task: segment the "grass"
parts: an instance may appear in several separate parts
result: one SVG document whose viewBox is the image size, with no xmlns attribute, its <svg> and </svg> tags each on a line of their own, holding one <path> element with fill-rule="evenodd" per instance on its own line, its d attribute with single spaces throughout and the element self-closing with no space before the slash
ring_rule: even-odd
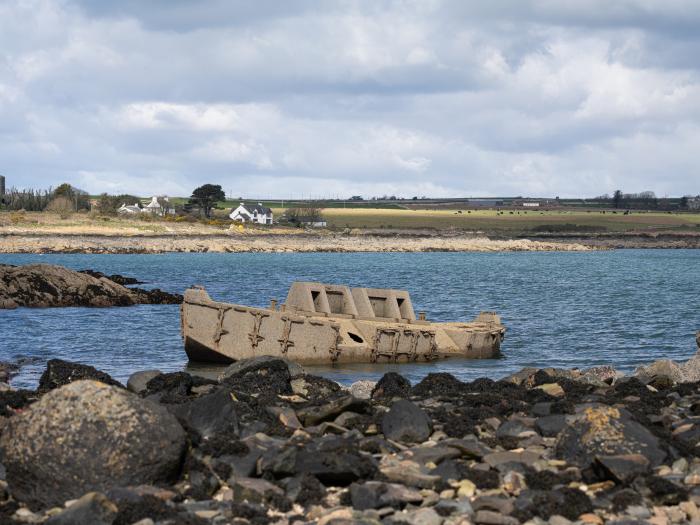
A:
<svg viewBox="0 0 700 525">
<path fill-rule="evenodd" d="M 602 213 L 598 211 L 519 211 L 514 211 L 476 210 L 459 212 L 452 210 L 399 210 L 377 209 L 325 209 L 323 213 L 330 227 L 419 229 L 424 228 L 439 230 L 467 230 L 517 232 L 538 231 L 603 231 L 620 232 L 638 230 L 684 230 L 699 231 L 700 221 L 700 213 L 690 214 L 673 214 L 653 212 L 646 213 L 636 212 L 626 215 L 621 212 L 614 214 L 610 212 Z"/>
<path fill-rule="evenodd" d="M 700 233 L 700 213 L 687 213 L 633 212 L 629 215 L 593 210 L 559 211 L 532 210 L 516 212 L 489 210 L 462 210 L 462 214 L 454 210 L 397 209 L 377 208 L 324 208 L 323 215 L 331 228 L 404 229 L 426 229 L 443 231 L 460 230 L 507 234 L 620 232 L 639 231 L 690 231 Z M 216 210 L 215 215 L 221 224 L 212 225 L 203 223 L 171 222 L 156 219 L 147 221 L 130 218 L 96 216 L 92 214 L 80 213 L 61 218 L 58 214 L 30 212 L 25 213 L 17 212 L 0 213 L 0 229 L 13 226 L 38 232 L 49 229 L 80 232 L 84 230 L 148 232 L 174 232 L 197 231 L 204 234 L 229 228 L 225 210 Z M 286 207 L 272 206 L 276 217 L 280 216 Z M 246 230 L 270 230 L 264 226 L 254 227 L 246 226 Z M 282 232 L 287 231 L 282 228 L 276 228 Z"/>
</svg>

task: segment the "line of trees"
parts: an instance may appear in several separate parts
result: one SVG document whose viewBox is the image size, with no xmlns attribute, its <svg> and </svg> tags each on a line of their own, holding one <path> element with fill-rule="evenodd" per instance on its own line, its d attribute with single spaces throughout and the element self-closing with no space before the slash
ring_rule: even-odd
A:
<svg viewBox="0 0 700 525">
<path fill-rule="evenodd" d="M 85 192 L 71 186 L 70 184 L 64 183 L 54 189 L 50 188 L 45 190 L 26 189 L 20 190 L 14 187 L 7 190 L 3 198 L 3 204 L 7 209 L 15 211 L 21 210 L 30 211 L 51 211 L 62 213 L 82 210 L 86 210 L 90 208 L 89 195 Z"/>
<path fill-rule="evenodd" d="M 689 200 L 690 196 L 684 196 L 680 198 L 658 198 L 653 191 L 646 191 L 638 193 L 624 193 L 620 190 L 616 190 L 612 196 L 606 194 L 596 197 L 594 200 L 617 209 L 658 210 L 670 211 L 671 210 L 685 210 L 689 209 Z"/>
</svg>

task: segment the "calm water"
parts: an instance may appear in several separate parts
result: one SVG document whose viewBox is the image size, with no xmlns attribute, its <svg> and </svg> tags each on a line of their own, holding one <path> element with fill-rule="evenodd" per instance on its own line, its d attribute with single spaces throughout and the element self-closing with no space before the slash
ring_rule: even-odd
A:
<svg viewBox="0 0 700 525">
<path fill-rule="evenodd" d="M 292 280 L 309 280 L 358 286 L 404 288 L 410 290 L 416 311 L 425 310 L 430 320 L 470 320 L 482 310 L 499 311 L 507 328 L 503 359 L 479 361 L 449 360 L 438 363 L 384 366 L 349 366 L 311 369 L 343 383 L 365 378 L 374 379 L 393 368 L 415 382 L 430 371 L 447 371 L 463 379 L 485 376 L 497 378 L 526 366 L 585 367 L 607 363 L 628 371 L 641 363 L 660 358 L 687 359 L 695 352 L 694 332 L 700 329 L 700 250 L 625 250 L 612 252 L 558 253 L 272 254 L 63 255 L 0 255 L 0 263 L 19 264 L 42 262 L 137 277 L 149 286 L 179 293 L 194 283 L 206 286 L 213 298 L 266 307 L 271 298 L 283 299 Z M 55 357 L 91 364 L 123 381 L 135 370 L 147 369 L 208 371 L 188 365 L 179 334 L 179 311 L 177 306 L 140 306 L 128 308 L 90 309 L 81 308 L 0 310 L 0 361 L 22 356 L 36 356 L 43 361 Z M 43 367 L 41 362 L 25 368 L 12 384 L 16 386 L 34 386 Z"/>
</svg>

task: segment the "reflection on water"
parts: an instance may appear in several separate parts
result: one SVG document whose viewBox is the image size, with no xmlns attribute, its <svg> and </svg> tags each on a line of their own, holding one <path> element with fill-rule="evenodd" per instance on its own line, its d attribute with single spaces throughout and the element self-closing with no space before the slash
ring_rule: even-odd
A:
<svg viewBox="0 0 700 525">
<path fill-rule="evenodd" d="M 695 352 L 694 332 L 700 328 L 700 250 L 623 250 L 612 252 L 570 253 L 463 253 L 175 254 L 147 255 L 0 255 L 0 263 L 18 264 L 42 262 L 137 277 L 151 286 L 179 293 L 192 284 L 204 285 L 214 299 L 267 307 L 271 298 L 283 299 L 293 280 L 319 281 L 357 286 L 408 289 L 416 310 L 425 310 L 432 321 L 470 320 L 482 310 L 498 311 L 507 329 L 502 360 L 456 360 L 396 365 L 372 365 L 312 366 L 307 369 L 346 384 L 358 379 L 376 379 L 389 370 L 397 371 L 414 382 L 433 370 L 449 372 L 464 380 L 484 376 L 497 378 L 526 366 L 586 367 L 607 363 L 627 371 L 644 362 L 660 358 L 687 359 Z M 37 357 L 40 362 L 26 367 L 13 383 L 17 386 L 35 386 L 46 360 L 56 357 L 91 364 L 124 382 L 133 371 L 146 369 L 185 370 L 214 377 L 223 367 L 187 363 L 179 332 L 179 307 L 173 306 L 142 305 L 137 307 L 98 309 L 76 308 L 0 311 L 0 361 L 23 355 Z"/>
</svg>

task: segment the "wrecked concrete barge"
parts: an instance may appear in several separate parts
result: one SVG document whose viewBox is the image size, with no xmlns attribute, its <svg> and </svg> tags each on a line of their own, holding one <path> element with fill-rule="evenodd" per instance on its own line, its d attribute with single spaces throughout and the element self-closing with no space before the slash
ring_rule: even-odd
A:
<svg viewBox="0 0 700 525">
<path fill-rule="evenodd" d="M 422 312 L 417 319 L 408 292 L 403 290 L 362 288 L 307 282 L 296 282 L 290 287 L 286 302 L 278 306 L 274 300 L 269 308 L 258 308 L 214 301 L 203 288 L 196 287 L 186 290 L 181 308 L 181 329 L 186 352 L 190 360 L 223 363 L 264 355 L 275 356 L 306 364 L 398 362 L 428 361 L 450 357 L 481 359 L 499 357 L 505 329 L 496 313 L 483 311 L 472 322 L 429 322 Z"/>
</svg>

